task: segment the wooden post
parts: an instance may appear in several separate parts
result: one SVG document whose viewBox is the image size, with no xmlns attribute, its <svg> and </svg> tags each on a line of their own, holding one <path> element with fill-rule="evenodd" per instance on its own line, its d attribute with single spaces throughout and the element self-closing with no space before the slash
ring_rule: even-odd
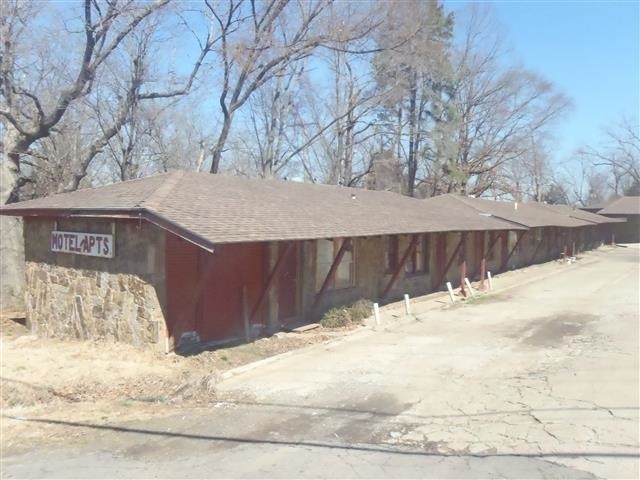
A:
<svg viewBox="0 0 640 480">
<path fill-rule="evenodd" d="M 411 315 L 410 298 L 408 294 L 404 294 L 404 298 L 405 314 L 407 315 Z"/>
<path fill-rule="evenodd" d="M 486 287 L 485 279 L 486 275 L 486 258 L 483 257 L 481 261 L 480 276 L 481 277 L 480 282 L 480 289 L 485 291 Z"/>
<path fill-rule="evenodd" d="M 245 341 L 249 341 L 251 338 L 250 326 L 249 317 L 249 311 L 247 293 L 247 289 L 245 285 L 243 285 L 242 290 L 242 298 L 243 318 L 245 337 Z"/>
<path fill-rule="evenodd" d="M 446 285 L 447 289 L 451 302 L 451 303 L 455 303 L 455 298 L 451 282 L 446 282 Z"/>
<path fill-rule="evenodd" d="M 379 305 L 378 303 L 374 303 L 373 305 L 374 313 L 374 317 L 376 325 L 380 325 L 381 321 L 380 320 L 380 314 Z"/>
<path fill-rule="evenodd" d="M 486 269 L 486 258 L 485 253 L 486 235 L 486 231 L 479 231 L 475 233 L 474 248 L 474 270 L 471 275 L 473 279 L 477 271 L 480 277 L 480 289 L 483 290 L 485 289 L 485 279 L 484 277 Z M 479 258 L 479 265 L 475 263 Z M 475 270 L 477 265 L 478 271 Z"/>
<path fill-rule="evenodd" d="M 466 232 L 462 232 L 462 236 L 461 239 L 462 245 L 459 257 L 460 265 L 460 286 L 461 292 L 466 298 L 467 294 L 465 284 L 465 279 L 467 275 L 467 264 L 466 260 L 467 236 Z"/>
<path fill-rule="evenodd" d="M 468 278 L 466 276 L 464 279 L 464 283 L 466 286 L 472 298 L 474 295 L 474 293 L 470 282 Z"/>
<path fill-rule="evenodd" d="M 460 287 L 462 295 L 466 297 L 467 295 L 465 283 L 466 273 L 466 259 L 464 259 L 461 264 L 460 267 Z"/>
</svg>

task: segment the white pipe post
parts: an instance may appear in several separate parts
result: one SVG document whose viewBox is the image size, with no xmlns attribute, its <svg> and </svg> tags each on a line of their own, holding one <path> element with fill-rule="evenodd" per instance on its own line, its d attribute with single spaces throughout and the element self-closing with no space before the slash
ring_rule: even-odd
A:
<svg viewBox="0 0 640 480">
<path fill-rule="evenodd" d="M 455 299 L 453 289 L 451 283 L 452 282 L 446 282 L 446 286 L 448 291 L 451 302 L 451 303 L 455 303 Z"/>
<path fill-rule="evenodd" d="M 488 271 L 487 274 L 489 289 L 490 290 L 492 290 L 493 286 L 492 285 L 492 276 L 490 271 Z"/>
<path fill-rule="evenodd" d="M 404 294 L 404 302 L 406 316 L 411 314 L 410 299 L 408 294 Z"/>
<path fill-rule="evenodd" d="M 469 279 L 466 276 L 464 279 L 465 284 L 467 287 L 472 297 L 475 295 L 470 283 Z"/>
<path fill-rule="evenodd" d="M 374 316 L 376 324 L 376 325 L 380 325 L 380 312 L 378 303 L 374 303 L 373 305 L 374 311 Z"/>
</svg>

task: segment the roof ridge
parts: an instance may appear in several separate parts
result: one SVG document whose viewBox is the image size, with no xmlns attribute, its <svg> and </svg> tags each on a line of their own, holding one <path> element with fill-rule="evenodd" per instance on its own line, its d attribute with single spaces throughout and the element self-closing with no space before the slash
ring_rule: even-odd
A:
<svg viewBox="0 0 640 480">
<path fill-rule="evenodd" d="M 149 194 L 149 196 L 138 203 L 137 207 L 157 208 L 161 205 L 163 201 L 184 176 L 187 172 L 184 170 L 177 170 L 173 172 L 168 172 L 167 178 L 163 181 L 159 187 Z"/>
<path fill-rule="evenodd" d="M 473 203 L 472 200 L 479 199 L 481 199 L 477 197 L 473 197 L 471 198 L 458 194 L 448 194 L 455 198 L 460 202 L 475 210 L 480 213 L 487 214 L 491 214 L 489 215 L 495 216 L 483 209 Z"/>
</svg>

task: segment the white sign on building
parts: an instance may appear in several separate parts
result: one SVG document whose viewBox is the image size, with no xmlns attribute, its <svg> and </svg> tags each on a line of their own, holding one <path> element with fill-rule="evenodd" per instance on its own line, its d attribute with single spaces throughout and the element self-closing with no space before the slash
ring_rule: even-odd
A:
<svg viewBox="0 0 640 480">
<path fill-rule="evenodd" d="M 63 252 L 84 255 L 108 258 L 113 258 L 114 254 L 114 248 L 113 235 L 107 234 L 101 234 L 72 232 L 52 231 L 51 236 L 51 251 L 56 252 Z"/>
</svg>

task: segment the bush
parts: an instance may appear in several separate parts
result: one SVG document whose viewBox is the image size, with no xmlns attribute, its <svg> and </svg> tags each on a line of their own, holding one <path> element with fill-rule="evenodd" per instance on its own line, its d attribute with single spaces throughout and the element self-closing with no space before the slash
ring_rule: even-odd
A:
<svg viewBox="0 0 640 480">
<path fill-rule="evenodd" d="M 366 318 L 370 316 L 372 311 L 372 302 L 362 299 L 347 307 L 332 308 L 324 314 L 320 321 L 320 325 L 326 328 L 340 328 L 349 326 L 353 324 L 360 323 Z"/>
<path fill-rule="evenodd" d="M 349 308 L 352 322 L 360 322 L 365 319 L 372 315 L 373 306 L 373 302 L 365 299 L 361 299 L 356 302 Z"/>
<path fill-rule="evenodd" d="M 320 321 L 320 325 L 326 328 L 338 328 L 348 326 L 351 322 L 351 316 L 348 308 L 333 308 L 326 312 L 323 316 Z"/>
</svg>

